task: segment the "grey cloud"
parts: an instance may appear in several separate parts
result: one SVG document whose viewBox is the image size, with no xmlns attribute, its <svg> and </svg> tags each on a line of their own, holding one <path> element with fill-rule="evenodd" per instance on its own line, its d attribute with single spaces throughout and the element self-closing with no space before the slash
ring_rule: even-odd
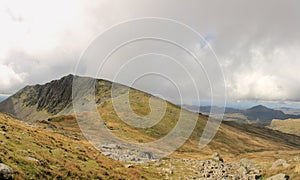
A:
<svg viewBox="0 0 300 180">
<path fill-rule="evenodd" d="M 203 35 L 212 34 L 214 38 L 210 42 L 218 57 L 225 74 L 229 100 L 290 100 L 295 101 L 300 100 L 300 82 L 299 78 L 300 56 L 300 1 L 294 0 L 281 1 L 277 0 L 256 1 L 240 1 L 236 0 L 222 1 L 179 1 L 175 2 L 170 0 L 162 1 L 150 1 L 133 0 L 129 1 L 93 1 L 84 3 L 83 10 L 83 17 L 76 26 L 61 30 L 59 37 L 61 41 L 58 47 L 51 49 L 45 54 L 33 53 L 21 48 L 11 52 L 5 60 L 0 59 L 0 63 L 10 63 L 15 72 L 28 74 L 20 84 L 12 87 L 10 91 L 14 91 L 28 83 L 32 84 L 44 82 L 72 72 L 82 51 L 87 47 L 92 38 L 105 29 L 116 23 L 130 19 L 150 16 L 170 18 L 186 23 Z M 211 77 L 215 81 L 221 81 L 217 78 Z M 177 79 L 181 78 L 180 72 Z M 204 92 L 209 88 L 205 87 Z"/>
</svg>

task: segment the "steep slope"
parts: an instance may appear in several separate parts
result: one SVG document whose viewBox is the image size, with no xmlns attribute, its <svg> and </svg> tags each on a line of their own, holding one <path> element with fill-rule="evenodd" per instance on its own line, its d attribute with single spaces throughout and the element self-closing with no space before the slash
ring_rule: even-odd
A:
<svg viewBox="0 0 300 180">
<path fill-rule="evenodd" d="M 8 98 L 4 101 L 0 103 L 0 112 L 5 112 L 10 114 L 20 119 L 28 121 L 33 121 L 42 118 L 46 118 L 52 115 L 56 115 L 64 109 L 71 105 L 72 83 L 73 79 L 73 75 L 69 75 L 59 80 L 55 80 L 43 85 L 27 86 L 12 96 Z"/>
<path fill-rule="evenodd" d="M 83 140 L 75 140 L 58 134 L 51 131 L 44 130 L 37 127 L 33 127 L 15 120 L 11 116 L 0 113 L 0 163 L 3 163 L 9 166 L 14 170 L 14 179 L 100 179 L 141 179 L 153 177 L 160 177 L 155 172 L 149 173 L 140 168 L 133 167 L 129 169 L 125 167 L 123 163 L 110 159 L 109 159 L 103 155 L 87 142 Z"/>
<path fill-rule="evenodd" d="M 13 116 L 28 122 L 33 122 L 37 120 L 42 120 L 55 115 L 72 113 L 72 83 L 75 76 L 69 75 L 58 80 L 54 80 L 50 82 L 43 85 L 26 86 L 26 87 L 22 89 L 12 96 L 0 103 L 0 112 L 4 112 L 13 115 Z M 106 98 L 110 96 L 110 92 L 111 82 L 103 80 L 97 80 L 96 84 L 96 88 L 97 102 L 99 104 Z"/>
</svg>

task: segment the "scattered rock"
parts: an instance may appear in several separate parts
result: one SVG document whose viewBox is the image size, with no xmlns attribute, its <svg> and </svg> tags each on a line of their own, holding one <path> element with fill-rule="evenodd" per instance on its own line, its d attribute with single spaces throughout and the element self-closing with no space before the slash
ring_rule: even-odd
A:
<svg viewBox="0 0 300 180">
<path fill-rule="evenodd" d="M 143 158 L 150 159 L 148 160 L 154 159 L 154 157 L 152 153 L 150 152 L 143 152 L 139 155 Z"/>
<path fill-rule="evenodd" d="M 9 180 L 13 178 L 13 170 L 8 166 L 4 164 L 0 163 L 0 179 L 7 180 Z"/>
<path fill-rule="evenodd" d="M 261 171 L 257 165 L 246 159 L 245 159 L 240 162 L 226 162 L 219 160 L 222 158 L 218 155 L 213 153 L 212 157 L 217 157 L 210 160 L 193 160 L 189 159 L 175 160 L 176 165 L 180 160 L 184 164 L 180 167 L 174 165 L 172 170 L 174 174 L 178 171 L 184 171 L 193 172 L 195 176 L 187 176 L 186 179 L 229 179 L 253 180 L 260 179 L 262 175 L 261 176 Z M 163 170 L 166 170 L 165 165 L 162 161 L 158 161 L 161 163 L 153 163 L 162 166 L 157 168 L 162 170 L 162 173 L 167 173 Z"/>
<path fill-rule="evenodd" d="M 108 157 L 111 158 L 121 161 L 126 162 L 137 162 L 141 163 L 146 161 L 155 160 L 155 158 L 151 152 L 144 152 L 136 149 L 124 147 L 119 146 L 121 145 L 113 144 L 103 144 L 99 146 L 102 153 L 103 154 Z"/>
<path fill-rule="evenodd" d="M 275 175 L 266 179 L 267 180 L 289 180 L 289 176 L 285 174 L 278 174 L 276 175 Z"/>
<path fill-rule="evenodd" d="M 241 175 L 246 175 L 247 173 L 247 169 L 245 167 L 241 166 L 238 170 L 238 173 Z"/>
</svg>

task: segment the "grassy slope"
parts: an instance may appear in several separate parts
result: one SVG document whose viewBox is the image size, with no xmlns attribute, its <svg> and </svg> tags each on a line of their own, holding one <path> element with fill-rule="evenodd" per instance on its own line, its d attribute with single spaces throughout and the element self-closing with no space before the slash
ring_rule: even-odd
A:
<svg viewBox="0 0 300 180">
<path fill-rule="evenodd" d="M 56 133 L 27 125 L 17 121 L 5 114 L 0 114 L 0 144 L 0 161 L 12 167 L 15 173 L 15 179 L 37 179 L 68 178 L 72 179 L 80 177 L 87 179 L 95 178 L 110 179 L 137 179 L 149 177 L 157 177 L 157 174 L 153 173 L 150 174 L 139 168 L 132 168 L 128 169 L 124 167 L 124 164 L 107 158 L 96 150 L 87 142 L 83 140 L 74 140 Z M 29 157 L 39 160 L 39 163 L 26 158 Z"/>
<path fill-rule="evenodd" d="M 207 120 L 207 116 L 199 115 L 198 122 L 189 140 L 176 152 L 171 155 L 172 157 L 189 158 L 207 158 L 215 151 L 219 152 L 228 160 L 238 160 L 250 153 L 267 152 L 274 153 L 278 151 L 300 151 L 300 138 L 296 136 L 290 135 L 251 125 L 246 125 L 229 122 L 224 122 L 221 126 L 213 141 L 204 149 L 199 149 L 198 146 L 199 137 L 200 137 Z M 149 142 L 162 137 L 168 133 L 175 125 L 179 115 L 180 111 L 178 107 L 168 103 L 166 114 L 160 122 L 151 128 L 134 128 L 128 125 L 121 120 L 114 111 L 110 100 L 108 100 L 100 106 L 99 104 L 99 112 L 105 121 L 108 128 L 110 128 L 113 133 L 122 138 L 134 142 Z M 50 122 L 56 126 L 55 131 L 63 133 L 72 131 L 71 135 L 79 137 L 81 135 L 76 123 L 76 119 L 71 115 L 63 116 L 50 118 Z M 149 95 L 138 91 L 133 91 L 130 95 L 132 100 L 131 104 L 132 108 L 137 114 L 145 115 L 151 111 L 148 105 Z M 260 161 L 260 157 L 255 157 L 251 156 L 252 159 Z M 275 159 L 273 158 L 269 158 L 269 162 Z"/>
<path fill-rule="evenodd" d="M 268 127 L 274 130 L 276 130 L 287 133 L 292 134 L 294 134 L 300 136 L 300 119 L 289 119 L 285 120 L 272 120 L 272 122 L 270 126 Z"/>
</svg>

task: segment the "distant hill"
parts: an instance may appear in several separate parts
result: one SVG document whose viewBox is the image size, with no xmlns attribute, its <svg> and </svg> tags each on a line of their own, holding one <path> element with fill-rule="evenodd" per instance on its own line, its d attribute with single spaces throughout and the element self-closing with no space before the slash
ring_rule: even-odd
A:
<svg viewBox="0 0 300 180">
<path fill-rule="evenodd" d="M 226 107 L 224 112 L 225 114 L 224 116 L 225 120 L 229 120 L 227 119 L 233 120 L 235 117 L 239 117 L 236 119 L 240 122 L 244 121 L 242 122 L 256 123 L 262 125 L 269 125 L 273 119 L 278 119 L 283 120 L 291 118 L 294 119 L 300 118 L 300 115 L 288 114 L 283 113 L 281 110 L 275 110 L 262 105 L 258 105 L 247 109 L 238 109 Z M 201 106 L 200 108 L 200 112 L 205 114 L 209 114 L 211 110 L 211 106 Z M 182 106 L 193 111 L 198 111 L 200 107 L 194 106 Z M 213 107 L 218 111 L 222 110 L 222 108 L 220 107 Z"/>
<path fill-rule="evenodd" d="M 265 125 L 269 125 L 273 119 L 278 119 L 282 120 L 290 118 L 297 118 L 297 116 L 293 115 L 284 114 L 282 111 L 278 110 L 274 110 L 261 105 L 260 105 L 250 108 L 243 111 L 242 112 L 247 118 L 253 122 L 258 123 Z"/>
<path fill-rule="evenodd" d="M 276 108 L 276 110 L 280 110 L 286 114 L 299 115 L 300 115 L 300 108 L 296 108 L 286 107 L 278 107 L 280 108 Z"/>
</svg>

